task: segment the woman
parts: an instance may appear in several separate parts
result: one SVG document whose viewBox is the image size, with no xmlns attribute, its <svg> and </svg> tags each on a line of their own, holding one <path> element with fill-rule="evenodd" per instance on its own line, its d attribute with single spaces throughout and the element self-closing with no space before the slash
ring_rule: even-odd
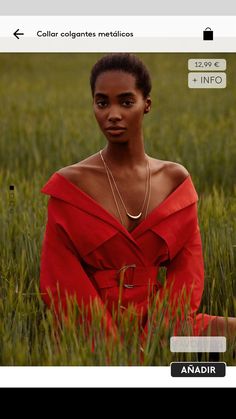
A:
<svg viewBox="0 0 236 419">
<path fill-rule="evenodd" d="M 105 148 L 82 161 L 58 170 L 43 187 L 42 192 L 51 196 L 48 203 L 48 218 L 42 252 L 40 280 L 41 291 L 45 301 L 49 306 L 52 299 L 59 314 L 61 304 L 63 311 L 67 313 L 68 297 L 76 297 L 78 304 L 87 307 L 87 322 L 91 321 L 90 302 L 95 302 L 102 308 L 108 332 L 116 334 L 116 323 L 112 317 L 111 312 L 124 313 L 130 303 L 134 305 L 136 314 L 140 319 L 142 339 L 146 336 L 148 325 L 148 305 L 156 296 L 156 307 L 165 311 L 164 316 L 166 326 L 174 320 L 174 334 L 181 333 L 181 323 L 186 317 L 192 334 L 235 335 L 236 330 L 235 319 L 230 318 L 227 322 L 224 318 L 196 313 L 199 307 L 203 290 L 204 270 L 201 241 L 197 213 L 197 194 L 188 171 L 181 164 L 152 158 L 145 153 L 142 124 L 144 115 L 151 110 L 151 80 L 147 69 L 137 57 L 131 54 L 116 53 L 104 56 L 93 67 L 90 80 L 94 113 L 100 128 L 107 140 Z M 166 266 L 166 282 L 163 288 L 157 280 L 159 266 Z M 168 301 L 164 309 L 163 301 Z"/>
</svg>

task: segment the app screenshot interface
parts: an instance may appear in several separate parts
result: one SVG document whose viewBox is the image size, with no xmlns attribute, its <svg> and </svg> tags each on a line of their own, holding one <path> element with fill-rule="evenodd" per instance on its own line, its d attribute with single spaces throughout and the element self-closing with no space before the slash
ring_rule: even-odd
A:
<svg viewBox="0 0 236 419">
<path fill-rule="evenodd" d="M 1 215 L 0 254 L 0 354 L 1 386 L 9 385 L 3 367 L 73 367 L 69 383 L 76 379 L 79 367 L 93 367 L 83 372 L 96 385 L 112 380 L 112 366 L 124 372 L 128 386 L 185 386 L 191 376 L 193 386 L 234 386 L 236 378 L 236 44 L 236 16 L 111 16 L 26 16 L 0 16 L 0 211 Z M 140 385 L 136 381 L 131 367 L 138 367 Z M 15 382 L 22 383 L 23 369 Z"/>
</svg>

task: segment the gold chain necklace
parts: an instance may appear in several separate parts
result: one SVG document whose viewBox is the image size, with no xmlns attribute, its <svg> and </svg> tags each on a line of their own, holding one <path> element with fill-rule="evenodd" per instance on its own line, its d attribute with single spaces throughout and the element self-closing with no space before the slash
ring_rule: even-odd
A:
<svg viewBox="0 0 236 419">
<path fill-rule="evenodd" d="M 102 154 L 102 152 L 100 149 L 100 155 L 105 168 L 108 179 L 112 193 L 121 222 L 124 226 L 123 218 L 121 214 L 120 210 L 114 191 L 111 180 L 112 179 L 118 195 L 123 206 L 128 217 L 133 220 L 137 220 L 142 216 L 144 208 L 145 208 L 146 200 L 147 202 L 145 216 L 146 218 L 147 214 L 150 200 L 151 190 L 150 184 L 151 182 L 151 178 L 150 167 L 148 158 L 146 158 L 147 164 L 147 172 L 145 190 L 144 200 L 141 209 L 140 213 L 137 215 L 133 215 L 129 213 L 126 207 L 118 188 L 112 173 L 105 161 Z"/>
</svg>

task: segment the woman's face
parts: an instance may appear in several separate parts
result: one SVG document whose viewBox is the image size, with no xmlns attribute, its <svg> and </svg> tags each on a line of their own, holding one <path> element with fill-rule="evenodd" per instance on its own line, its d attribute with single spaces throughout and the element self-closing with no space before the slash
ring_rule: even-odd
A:
<svg viewBox="0 0 236 419">
<path fill-rule="evenodd" d="M 141 90 L 137 89 L 135 77 L 131 74 L 121 71 L 107 71 L 100 74 L 96 81 L 93 102 L 94 113 L 98 123 L 102 131 L 108 140 L 112 142 L 126 142 L 134 138 L 134 141 L 142 131 L 142 122 L 144 114 L 149 112 L 151 105 L 151 101 L 150 97 L 144 99 Z"/>
</svg>

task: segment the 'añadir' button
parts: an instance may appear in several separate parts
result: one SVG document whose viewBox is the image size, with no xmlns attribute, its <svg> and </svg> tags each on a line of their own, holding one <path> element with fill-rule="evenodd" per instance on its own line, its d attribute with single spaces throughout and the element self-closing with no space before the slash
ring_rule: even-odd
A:
<svg viewBox="0 0 236 419">
<path fill-rule="evenodd" d="M 226 371 L 226 364 L 223 362 L 173 362 L 170 364 L 171 368 L 171 376 L 174 377 L 225 377 Z"/>
</svg>

